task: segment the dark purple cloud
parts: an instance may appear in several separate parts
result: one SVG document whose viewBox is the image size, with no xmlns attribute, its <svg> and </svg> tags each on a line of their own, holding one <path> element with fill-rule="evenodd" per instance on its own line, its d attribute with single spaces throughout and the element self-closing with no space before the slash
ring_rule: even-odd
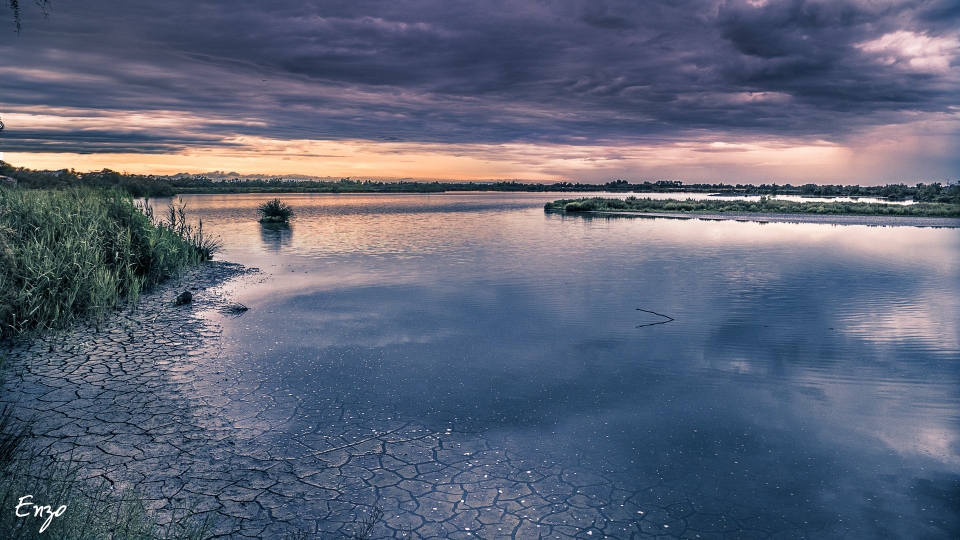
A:
<svg viewBox="0 0 960 540">
<path fill-rule="evenodd" d="M 54 0 L 48 20 L 25 4 L 24 31 L 17 36 L 9 12 L 0 34 L 0 115 L 49 107 L 67 110 L 137 111 L 216 120 L 136 133 L 102 126 L 87 132 L 75 126 L 53 132 L 35 127 L 20 129 L 10 120 L 3 144 L 6 151 L 171 151 L 194 144 L 213 144 L 224 135 L 249 135 L 283 139 L 312 138 L 471 143 L 531 142 L 590 143 L 673 140 L 713 133 L 731 136 L 839 140 L 873 126 L 910 121 L 920 114 L 952 112 L 958 96 L 957 52 L 942 44 L 956 43 L 960 12 L 954 1 L 918 1 L 884 4 L 850 1 L 749 1 L 493 0 L 452 2 L 448 0 L 215 2 L 83 0 Z M 890 59 L 904 40 L 934 40 L 920 54 L 934 57 Z"/>
</svg>

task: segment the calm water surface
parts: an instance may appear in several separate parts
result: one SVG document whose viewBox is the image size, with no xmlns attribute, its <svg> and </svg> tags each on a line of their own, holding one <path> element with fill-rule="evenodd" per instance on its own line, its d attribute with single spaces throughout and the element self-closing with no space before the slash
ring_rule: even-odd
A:
<svg viewBox="0 0 960 540">
<path fill-rule="evenodd" d="M 332 422 L 374 424 L 403 418 L 443 437 L 445 444 L 481 445 L 476 456 L 463 452 L 492 479 L 527 482 L 530 502 L 499 500 L 471 506 L 468 499 L 494 484 L 462 483 L 461 500 L 439 510 L 428 499 L 442 480 L 405 503 L 368 478 L 392 518 L 405 519 L 419 536 L 528 537 L 839 538 L 959 538 L 960 527 L 960 231 L 954 229 L 567 217 L 545 214 L 541 206 L 557 194 L 464 194 L 430 195 L 282 195 L 298 212 L 289 229 L 258 225 L 255 206 L 271 197 L 261 195 L 185 196 L 189 211 L 225 241 L 219 258 L 262 269 L 261 277 L 236 286 L 235 298 L 252 309 L 240 318 L 222 318 L 226 345 L 237 369 L 262 378 L 258 391 L 288 398 L 295 413 L 278 417 L 268 429 L 279 439 L 305 437 Z M 447 520 L 439 530 L 429 514 L 445 510 L 467 521 Z M 353 414 L 333 418 L 324 411 L 345 401 Z"/>
</svg>

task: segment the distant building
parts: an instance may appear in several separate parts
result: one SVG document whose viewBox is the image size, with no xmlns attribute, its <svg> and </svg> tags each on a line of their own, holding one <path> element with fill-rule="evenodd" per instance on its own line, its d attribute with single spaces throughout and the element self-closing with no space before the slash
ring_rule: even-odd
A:
<svg viewBox="0 0 960 540">
<path fill-rule="evenodd" d="M 0 187 L 5 187 L 9 188 L 12 187 L 16 187 L 17 181 L 13 178 L 5 176 L 0 176 Z"/>
</svg>

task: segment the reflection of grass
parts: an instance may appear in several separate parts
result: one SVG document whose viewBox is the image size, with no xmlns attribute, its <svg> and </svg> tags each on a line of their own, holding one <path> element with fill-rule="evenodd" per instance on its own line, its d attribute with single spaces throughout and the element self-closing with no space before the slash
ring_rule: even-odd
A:
<svg viewBox="0 0 960 540">
<path fill-rule="evenodd" d="M 271 231 L 287 231 L 291 230 L 291 226 L 289 222 L 261 222 L 262 230 Z"/>
<path fill-rule="evenodd" d="M 250 308 L 240 303 L 233 303 L 222 306 L 218 311 L 221 313 L 228 315 L 239 316 L 246 312 Z"/>
<path fill-rule="evenodd" d="M 653 199 L 629 197 L 625 200 L 601 198 L 585 198 L 573 200 L 558 200 L 545 205 L 545 211 L 562 211 L 567 213 L 588 212 L 633 212 L 637 213 L 652 212 L 677 213 L 744 213 L 847 215 L 903 216 L 930 217 L 960 217 L 960 205 L 945 203 L 919 203 L 908 205 L 856 202 L 797 202 L 760 197 L 759 201 L 755 200 L 699 200 Z"/>
<path fill-rule="evenodd" d="M 213 514 L 196 514 L 186 507 L 173 512 L 173 520 L 162 526 L 153 514 L 147 509 L 138 493 L 130 489 L 115 490 L 106 481 L 88 482 L 78 478 L 78 466 L 71 460 L 60 462 L 45 458 L 30 448 L 28 426 L 12 418 L 12 407 L 7 406 L 0 413 L 0 447 L 11 451 L 0 453 L 0 529 L 0 538 L 81 540 L 162 539 L 190 540 L 210 537 Z M 14 509 L 25 495 L 32 495 L 30 502 L 42 506 L 49 505 L 53 513 L 63 504 L 67 507 L 59 517 L 49 518 L 49 524 L 43 533 L 39 531 L 49 517 L 45 512 L 37 518 L 33 506 L 28 517 L 18 517 Z M 28 508 L 21 507 L 21 516 Z"/>
</svg>

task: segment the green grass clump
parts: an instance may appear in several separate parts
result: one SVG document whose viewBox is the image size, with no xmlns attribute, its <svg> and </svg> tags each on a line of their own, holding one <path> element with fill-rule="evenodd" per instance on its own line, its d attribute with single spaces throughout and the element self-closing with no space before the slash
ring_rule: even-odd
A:
<svg viewBox="0 0 960 540">
<path fill-rule="evenodd" d="M 155 217 L 148 205 L 137 206 L 129 195 L 115 191 L 85 188 L 59 191 L 0 189 L 0 338 L 57 327 L 77 317 L 100 318 L 123 301 L 135 301 L 143 290 L 191 265 L 210 259 L 218 244 L 187 221 L 183 204 L 170 205 L 165 219 Z M 215 515 L 195 513 L 188 505 L 168 512 L 163 520 L 147 508 L 144 498 L 135 489 L 118 489 L 104 481 L 93 482 L 80 478 L 81 464 L 73 459 L 53 459 L 34 448 L 30 423 L 14 417 L 15 404 L 7 403 L 0 410 L 0 508 L 0 538 L 90 540 L 152 539 L 197 540 L 210 537 Z M 28 516 L 17 516 L 15 508 L 28 494 L 32 503 L 49 509 L 37 515 L 35 507 L 20 509 Z M 6 369 L 0 355 L 0 385 Z"/>
<path fill-rule="evenodd" d="M 561 211 L 569 213 L 584 212 L 619 212 L 642 213 L 650 212 L 718 214 L 723 213 L 743 213 L 846 215 L 898 216 L 925 217 L 960 217 L 960 204 L 940 202 L 925 202 L 908 205 L 856 202 L 798 202 L 762 197 L 758 200 L 701 200 L 651 199 L 631 197 L 625 199 L 587 198 L 572 200 L 559 200 L 545 204 L 545 212 Z"/>
<path fill-rule="evenodd" d="M 288 222 L 293 213 L 292 208 L 278 198 L 276 198 L 258 206 L 258 211 L 261 216 L 259 220 L 262 223 L 283 223 Z"/>
<path fill-rule="evenodd" d="M 61 326 L 76 318 L 88 317 L 96 321 L 124 302 L 135 302 L 142 291 L 188 267 L 210 259 L 218 244 L 203 233 L 203 229 L 187 223 L 183 205 L 171 205 L 166 219 L 155 218 L 148 206 L 137 206 L 129 195 L 117 191 L 86 188 L 66 190 L 28 190 L 0 188 L 0 339 L 33 330 L 41 331 Z"/>
</svg>

